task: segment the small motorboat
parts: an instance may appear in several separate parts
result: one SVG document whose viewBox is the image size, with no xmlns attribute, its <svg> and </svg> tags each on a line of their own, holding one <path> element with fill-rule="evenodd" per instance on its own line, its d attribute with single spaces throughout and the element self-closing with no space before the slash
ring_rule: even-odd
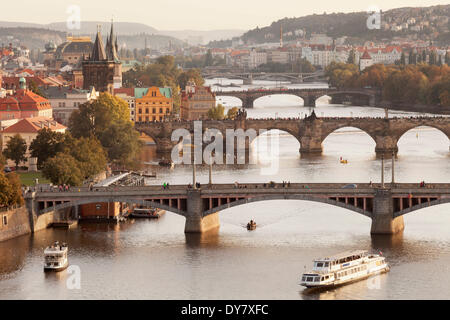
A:
<svg viewBox="0 0 450 320">
<path fill-rule="evenodd" d="M 54 244 L 46 248 L 44 251 L 45 260 L 44 265 L 44 271 L 49 271 L 58 272 L 64 270 L 68 267 L 68 247 L 66 243 L 60 244 L 57 240 Z"/>
<path fill-rule="evenodd" d="M 166 211 L 158 208 L 134 208 L 132 213 L 130 215 L 131 217 L 136 218 L 144 218 L 157 219 L 161 217 Z"/>
<path fill-rule="evenodd" d="M 256 222 L 252 220 L 247 224 L 247 230 L 255 230 L 256 228 Z"/>
</svg>

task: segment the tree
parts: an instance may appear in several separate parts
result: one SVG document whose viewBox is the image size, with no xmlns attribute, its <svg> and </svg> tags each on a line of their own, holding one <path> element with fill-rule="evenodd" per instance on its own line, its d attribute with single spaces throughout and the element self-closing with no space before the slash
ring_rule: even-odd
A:
<svg viewBox="0 0 450 320">
<path fill-rule="evenodd" d="M 32 91 L 34 93 L 43 97 L 45 97 L 45 95 L 43 93 L 32 79 L 29 83 L 29 87 L 30 91 Z"/>
<path fill-rule="evenodd" d="M 180 73 L 180 74 L 177 78 L 177 82 L 178 86 L 184 89 L 186 86 L 188 81 L 194 81 L 196 85 L 202 86 L 204 84 L 204 80 L 199 69 L 190 69 L 190 70 Z"/>
<path fill-rule="evenodd" d="M 207 53 L 205 57 L 205 66 L 212 66 L 213 64 L 213 58 L 212 54 L 211 49 L 208 49 Z"/>
<path fill-rule="evenodd" d="M 406 57 L 404 53 L 402 52 L 400 60 L 400 64 L 402 65 L 406 65 Z"/>
<path fill-rule="evenodd" d="M 10 206 L 13 205 L 17 205 L 21 206 L 24 204 L 24 200 L 22 195 L 21 182 L 19 177 L 15 172 L 11 172 L 11 173 L 6 174 L 6 178 L 7 178 L 10 185 L 10 190 L 9 199 L 8 201 Z"/>
<path fill-rule="evenodd" d="M 137 160 L 140 154 L 142 143 L 139 139 L 139 133 L 135 130 L 130 122 L 121 121 L 112 123 L 99 137 L 99 140 L 107 152 L 109 160 L 114 163 L 121 166 L 126 166 L 130 168 L 137 168 L 138 166 Z"/>
<path fill-rule="evenodd" d="M 107 162 L 107 157 L 106 153 L 104 149 L 100 143 L 96 138 L 87 138 L 83 137 L 79 139 L 73 139 L 70 144 L 68 144 L 66 148 L 66 152 L 79 162 L 79 168 L 85 179 L 90 178 L 101 172 L 105 169 Z"/>
<path fill-rule="evenodd" d="M 48 179 L 54 184 L 60 185 L 61 184 L 65 184 L 75 186 L 81 185 L 83 181 L 83 174 L 80 169 L 80 163 L 75 159 L 71 155 L 63 153 L 58 153 L 56 156 L 49 159 L 44 163 L 42 171 L 44 176 Z"/>
<path fill-rule="evenodd" d="M 425 63 L 427 62 L 427 54 L 425 50 L 423 50 L 422 53 L 422 57 L 421 61 Z"/>
<path fill-rule="evenodd" d="M 20 163 L 21 162 L 28 160 L 27 159 L 25 155 L 27 150 L 27 146 L 26 141 L 19 135 L 21 134 L 16 134 L 6 143 L 6 147 L 4 151 L 3 152 L 4 156 L 8 159 L 10 159 L 15 162 L 16 169 L 17 171 Z"/>
<path fill-rule="evenodd" d="M 0 207 L 6 207 L 14 205 L 19 205 L 19 206 L 23 205 L 24 201 L 22 195 L 21 185 L 20 180 L 17 174 L 15 173 L 4 174 L 2 170 L 0 173 Z"/>
<path fill-rule="evenodd" d="M 41 169 L 42 165 L 48 158 L 53 157 L 58 153 L 63 151 L 65 146 L 66 139 L 70 139 L 70 134 L 64 134 L 59 132 L 55 132 L 48 128 L 40 129 L 35 139 L 31 142 L 30 147 L 31 156 L 38 158 L 38 168 Z"/>
<path fill-rule="evenodd" d="M 353 49 L 352 48 L 349 54 L 349 58 L 348 56 L 347 63 L 350 64 L 354 64 L 356 63 L 355 54 L 355 50 Z"/>
<path fill-rule="evenodd" d="M 435 65 L 437 64 L 437 60 L 436 53 L 433 49 L 433 52 L 432 50 L 429 56 L 429 64 L 431 65 Z"/>
<path fill-rule="evenodd" d="M 225 115 L 224 111 L 226 110 L 222 104 L 218 104 L 218 105 L 208 110 L 208 118 L 214 120 L 220 120 L 224 119 Z"/>
<path fill-rule="evenodd" d="M 129 159 L 136 159 L 139 154 L 141 146 L 139 139 L 139 135 L 135 130 L 133 124 L 129 119 L 129 113 L 127 103 L 121 99 L 112 96 L 104 92 L 95 102 L 82 104 L 78 111 L 74 111 L 69 121 L 69 127 L 70 131 L 75 138 L 88 137 L 93 137 L 97 139 L 105 149 L 107 153 L 109 161 L 123 165 L 130 165 L 134 162 Z"/>
<path fill-rule="evenodd" d="M 234 108 L 229 109 L 227 113 L 227 119 L 234 120 L 238 114 L 239 110 L 239 108 L 237 107 L 232 107 Z"/>
</svg>

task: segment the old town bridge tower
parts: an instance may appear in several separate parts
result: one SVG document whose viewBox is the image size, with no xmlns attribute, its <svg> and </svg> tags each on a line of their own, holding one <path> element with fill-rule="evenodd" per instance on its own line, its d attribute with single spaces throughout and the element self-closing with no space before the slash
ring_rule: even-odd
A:
<svg viewBox="0 0 450 320">
<path fill-rule="evenodd" d="M 114 89 L 122 87 L 122 66 L 118 56 L 118 49 L 117 38 L 114 33 L 113 22 L 111 25 L 111 31 L 108 37 L 106 46 L 104 46 L 101 34 L 100 27 L 98 27 L 97 34 L 93 49 L 91 54 L 88 58 L 83 60 L 82 64 L 83 80 L 83 88 L 87 90 L 93 87 L 100 92 L 106 92 L 113 94 Z"/>
</svg>

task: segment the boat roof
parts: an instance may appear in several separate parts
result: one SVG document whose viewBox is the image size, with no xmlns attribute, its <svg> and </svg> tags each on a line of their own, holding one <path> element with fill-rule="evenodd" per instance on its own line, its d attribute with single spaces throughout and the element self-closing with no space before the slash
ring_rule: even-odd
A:
<svg viewBox="0 0 450 320">
<path fill-rule="evenodd" d="M 366 250 L 350 250 L 334 255 L 324 258 L 314 260 L 317 261 L 323 261 L 327 260 L 329 261 L 336 260 L 347 257 L 351 256 L 360 255 L 368 253 L 368 251 Z"/>
</svg>

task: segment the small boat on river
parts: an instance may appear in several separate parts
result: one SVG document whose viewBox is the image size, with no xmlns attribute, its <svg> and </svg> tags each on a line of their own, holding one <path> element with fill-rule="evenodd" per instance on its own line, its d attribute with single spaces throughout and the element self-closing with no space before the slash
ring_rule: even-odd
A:
<svg viewBox="0 0 450 320">
<path fill-rule="evenodd" d="M 158 208 L 134 208 L 132 213 L 130 215 L 131 217 L 136 218 L 144 218 L 157 219 L 161 217 L 166 211 Z"/>
<path fill-rule="evenodd" d="M 365 250 L 355 250 L 346 252 L 325 258 L 315 259 L 312 271 L 303 274 L 301 278 L 300 285 L 310 288 L 331 288 L 368 278 L 371 276 L 383 273 L 389 271 L 390 267 L 382 256 L 378 254 L 372 254 Z"/>
<path fill-rule="evenodd" d="M 247 230 L 255 230 L 256 228 L 256 222 L 252 220 L 247 224 Z"/>
<path fill-rule="evenodd" d="M 46 248 L 44 251 L 45 260 L 44 265 L 44 271 L 49 271 L 58 272 L 64 270 L 68 267 L 68 247 L 66 243 L 60 244 L 57 240 L 54 244 Z"/>
</svg>

